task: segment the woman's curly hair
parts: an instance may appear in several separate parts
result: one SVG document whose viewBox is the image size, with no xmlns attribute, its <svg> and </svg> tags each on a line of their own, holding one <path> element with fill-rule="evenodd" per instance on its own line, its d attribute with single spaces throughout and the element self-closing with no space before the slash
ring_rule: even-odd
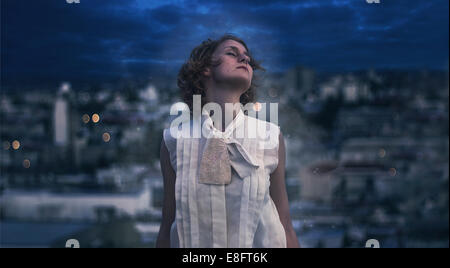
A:
<svg viewBox="0 0 450 268">
<path fill-rule="evenodd" d="M 207 67 L 216 66 L 221 63 L 212 62 L 212 55 L 218 46 L 226 40 L 233 40 L 239 42 L 247 49 L 250 59 L 249 65 L 255 70 L 260 70 L 265 71 L 265 69 L 260 66 L 260 62 L 255 61 L 251 55 L 244 41 L 237 37 L 231 34 L 226 34 L 216 40 L 212 40 L 209 38 L 193 49 L 188 60 L 182 66 L 178 74 L 177 83 L 178 87 L 180 88 L 183 101 L 190 107 L 191 114 L 193 110 L 193 95 L 197 94 L 201 95 L 201 105 L 206 104 L 206 96 L 205 91 L 206 89 L 202 81 L 204 77 L 203 73 Z M 256 78 L 254 73 L 251 84 L 248 90 L 240 96 L 240 103 L 245 106 L 247 103 L 254 102 L 256 97 L 256 87 L 258 86 L 255 82 Z"/>
</svg>

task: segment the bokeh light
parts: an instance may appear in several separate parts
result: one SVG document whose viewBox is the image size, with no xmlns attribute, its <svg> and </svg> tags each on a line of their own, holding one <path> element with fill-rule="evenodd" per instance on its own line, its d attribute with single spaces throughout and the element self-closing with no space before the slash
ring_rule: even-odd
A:
<svg viewBox="0 0 450 268">
<path fill-rule="evenodd" d="M 92 120 L 94 123 L 98 123 L 100 119 L 99 115 L 96 113 L 92 115 Z"/>
<path fill-rule="evenodd" d="M 4 140 L 3 145 L 4 150 L 9 150 L 11 146 L 9 142 L 10 141 L 5 141 Z"/>
<path fill-rule="evenodd" d="M 25 159 L 24 158 L 22 165 L 23 163 L 23 167 L 25 168 L 29 168 L 31 164 L 30 161 L 31 160 Z"/>
<path fill-rule="evenodd" d="M 18 140 L 14 140 L 12 144 L 13 149 L 15 150 L 19 149 L 20 145 L 20 142 Z"/>
<path fill-rule="evenodd" d="M 262 106 L 261 103 L 257 102 L 255 104 L 254 102 L 254 107 L 253 107 L 255 111 L 259 112 L 260 111 Z"/>
<path fill-rule="evenodd" d="M 390 168 L 389 170 L 389 174 L 392 176 L 396 176 L 397 171 L 396 170 L 395 168 Z"/>
<path fill-rule="evenodd" d="M 102 137 L 104 141 L 105 142 L 109 142 L 110 140 L 110 134 L 106 132 L 104 133 L 103 133 Z"/>
<path fill-rule="evenodd" d="M 83 123 L 84 122 L 86 125 L 90 120 L 90 119 L 89 115 L 85 114 L 82 116 Z"/>
<path fill-rule="evenodd" d="M 278 96 L 277 89 L 275 88 L 270 88 L 268 92 L 270 97 L 274 98 Z"/>
</svg>

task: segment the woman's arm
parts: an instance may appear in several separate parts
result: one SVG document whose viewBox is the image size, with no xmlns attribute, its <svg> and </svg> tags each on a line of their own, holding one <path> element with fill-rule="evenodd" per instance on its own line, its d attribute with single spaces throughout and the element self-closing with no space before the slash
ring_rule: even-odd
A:
<svg viewBox="0 0 450 268">
<path fill-rule="evenodd" d="M 282 224 L 285 230 L 286 234 L 287 243 L 287 247 L 290 248 L 300 247 L 296 234 L 293 228 L 291 219 L 290 215 L 288 198 L 286 190 L 285 179 L 285 157 L 286 159 L 284 139 L 282 134 L 280 131 L 279 140 L 279 160 L 277 168 L 273 172 L 270 177 L 271 182 L 270 187 L 270 194 L 274 202 L 276 207 Z"/>
<path fill-rule="evenodd" d="M 163 248 L 170 248 L 170 232 L 171 226 L 174 221 L 175 217 L 175 186 L 176 174 L 171 165 L 169 153 L 163 139 L 161 143 L 160 154 L 160 161 L 161 169 L 163 177 L 164 185 L 164 197 L 162 215 L 162 220 L 156 244 L 156 247 Z"/>
</svg>

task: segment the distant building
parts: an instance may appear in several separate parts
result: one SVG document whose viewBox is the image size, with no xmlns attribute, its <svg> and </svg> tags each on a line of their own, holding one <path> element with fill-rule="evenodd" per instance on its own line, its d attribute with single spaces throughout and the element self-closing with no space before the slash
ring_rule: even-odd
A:
<svg viewBox="0 0 450 268">
<path fill-rule="evenodd" d="M 301 66 L 292 69 L 286 72 L 284 78 L 285 93 L 288 98 L 292 98 L 299 99 L 303 101 L 307 99 L 313 93 L 315 80 L 315 72 L 311 69 Z"/>
<path fill-rule="evenodd" d="M 333 190 L 338 186 L 338 181 L 336 178 L 336 174 L 332 172 L 326 172 L 334 169 L 337 167 L 337 163 L 332 161 L 327 161 L 317 165 L 311 165 L 310 167 L 302 169 L 300 172 L 300 196 L 302 200 L 316 201 L 320 202 L 331 203 L 333 199 Z"/>
<path fill-rule="evenodd" d="M 41 221 L 60 221 L 64 220 L 91 221 L 105 221 L 108 215 L 119 216 L 128 216 L 135 217 L 145 213 L 151 212 L 151 190 L 146 183 L 140 191 L 127 193 L 101 192 L 64 192 L 58 193 L 47 191 L 35 191 L 7 190 L 3 193 L 1 205 L 3 215 L 9 219 L 21 219 Z"/>
<path fill-rule="evenodd" d="M 73 92 L 71 90 L 69 83 L 62 83 L 56 97 L 54 105 L 52 125 L 53 129 L 53 142 L 56 147 L 55 156 L 56 156 L 55 160 L 61 161 L 70 164 L 74 164 L 74 167 L 78 165 L 77 158 L 76 139 L 76 135 L 81 119 L 78 115 Z"/>
<path fill-rule="evenodd" d="M 155 86 L 151 85 L 150 85 L 144 89 L 139 91 L 139 95 L 140 99 L 150 104 L 155 104 L 157 103 L 159 98 L 158 93 L 158 92 Z"/>
<path fill-rule="evenodd" d="M 54 106 L 53 120 L 54 132 L 54 144 L 62 146 L 68 146 L 70 142 L 70 124 L 71 120 L 70 115 L 70 105 L 68 97 L 70 93 L 70 84 L 66 83 L 63 83 L 60 88 Z"/>
<path fill-rule="evenodd" d="M 54 116 L 54 142 L 56 145 L 67 146 L 69 143 L 69 122 L 70 124 L 69 117 L 69 113 L 68 111 L 69 109 L 67 101 L 63 97 L 59 96 L 55 101 Z"/>
<path fill-rule="evenodd" d="M 345 163 L 340 165 L 336 162 L 322 162 L 303 170 L 300 175 L 301 195 L 302 200 L 307 200 L 321 202 L 331 204 L 340 204 L 344 205 L 351 204 L 355 204 L 366 201 L 372 197 L 373 202 L 381 190 L 389 190 L 389 187 L 385 187 L 385 183 L 389 183 L 395 180 L 390 178 L 388 172 L 380 165 L 361 162 L 359 163 Z"/>
</svg>

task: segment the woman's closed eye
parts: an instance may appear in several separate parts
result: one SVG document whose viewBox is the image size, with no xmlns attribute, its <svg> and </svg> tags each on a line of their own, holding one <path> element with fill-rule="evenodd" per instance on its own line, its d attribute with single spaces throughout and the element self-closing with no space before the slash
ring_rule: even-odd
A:
<svg viewBox="0 0 450 268">
<path fill-rule="evenodd" d="M 226 55 L 230 55 L 234 57 L 238 57 L 237 56 L 236 54 L 231 52 L 227 52 Z M 247 57 L 246 60 L 246 61 L 248 64 L 252 64 L 252 62 L 251 58 Z"/>
</svg>

